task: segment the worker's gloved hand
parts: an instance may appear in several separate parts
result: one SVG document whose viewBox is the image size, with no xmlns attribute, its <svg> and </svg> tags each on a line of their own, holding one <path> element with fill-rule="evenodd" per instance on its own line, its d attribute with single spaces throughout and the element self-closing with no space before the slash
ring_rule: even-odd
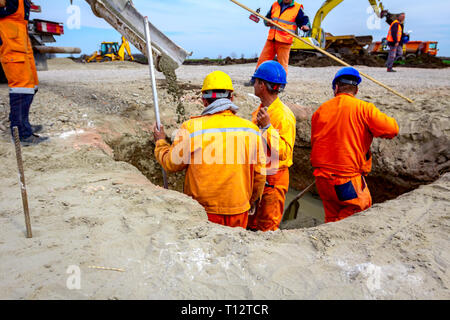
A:
<svg viewBox="0 0 450 320">
<path fill-rule="evenodd" d="M 310 30 L 309 26 L 307 25 L 305 25 L 300 28 L 302 31 L 306 31 L 305 32 Z"/>
<path fill-rule="evenodd" d="M 259 205 L 259 200 L 257 201 L 251 205 L 251 207 L 248 213 L 249 216 L 251 216 L 255 214 Z"/>
<path fill-rule="evenodd" d="M 274 26 L 274 24 L 265 20 L 264 21 L 265 26 L 270 27 Z"/>
<path fill-rule="evenodd" d="M 0 0 L 0 8 L 2 8 L 6 6 L 6 0 Z"/>
<path fill-rule="evenodd" d="M 162 139 L 166 140 L 166 134 L 165 134 L 163 125 L 160 126 L 160 130 L 158 130 L 157 125 L 156 123 L 155 123 L 152 128 L 153 133 L 155 142 Z"/>
<path fill-rule="evenodd" d="M 257 123 L 260 128 L 264 128 L 270 125 L 270 117 L 267 111 L 267 109 L 268 108 L 264 107 L 262 108 L 261 108 L 257 115 Z"/>
</svg>

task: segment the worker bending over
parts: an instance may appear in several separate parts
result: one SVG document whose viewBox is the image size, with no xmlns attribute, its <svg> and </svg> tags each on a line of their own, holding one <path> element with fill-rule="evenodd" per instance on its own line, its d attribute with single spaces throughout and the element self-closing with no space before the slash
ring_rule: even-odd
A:
<svg viewBox="0 0 450 320">
<path fill-rule="evenodd" d="M 383 113 L 372 104 L 355 98 L 358 91 L 358 86 L 362 80 L 358 71 L 351 67 L 346 67 L 337 72 L 332 84 L 335 97 L 322 105 L 312 116 L 311 137 L 312 152 L 311 159 L 318 192 L 323 202 L 325 213 L 325 222 L 335 222 L 367 209 L 372 205 L 371 195 L 364 177 L 371 171 L 372 157 L 370 147 L 374 137 L 391 139 L 398 135 L 399 129 L 396 120 Z"/>
<path fill-rule="evenodd" d="M 205 108 L 201 115 L 184 122 L 178 131 L 172 145 L 166 142 L 166 137 L 162 126 L 159 132 L 155 124 L 153 131 L 156 143 L 155 154 L 156 158 L 166 171 L 174 172 L 186 169 L 184 192 L 199 202 L 206 210 L 209 221 L 227 226 L 247 228 L 248 212 L 254 202 L 261 197 L 264 188 L 265 178 L 264 170 L 265 166 L 265 157 L 260 133 L 258 127 L 251 122 L 237 116 L 238 107 L 232 103 L 234 90 L 230 76 L 220 71 L 215 71 L 207 76 L 204 80 L 202 91 L 202 100 Z"/>
<path fill-rule="evenodd" d="M 393 68 L 394 62 L 399 58 L 403 56 L 403 45 L 404 27 L 405 13 L 401 13 L 398 18 L 398 20 L 394 20 L 390 26 L 387 38 L 389 49 L 389 53 L 387 63 L 387 72 L 397 72 Z"/>
<path fill-rule="evenodd" d="M 286 78 L 286 72 L 279 62 L 272 61 L 265 61 L 257 70 L 252 79 L 255 95 L 260 98 L 261 103 L 257 110 L 252 114 L 254 123 L 260 127 L 263 133 L 263 140 L 267 145 L 268 157 L 266 167 L 267 179 L 262 198 L 257 207 L 256 213 L 249 218 L 249 229 L 253 230 L 268 231 L 274 231 L 278 229 L 283 215 L 285 199 L 289 184 L 289 168 L 293 163 L 293 151 L 296 133 L 296 120 L 294 115 L 290 109 L 281 102 L 278 95 L 284 88 L 287 83 Z"/>
<path fill-rule="evenodd" d="M 261 53 L 257 64 L 257 68 L 264 62 L 268 60 L 273 60 L 276 56 L 279 63 L 283 66 L 287 74 L 291 46 L 293 42 L 293 37 L 284 31 L 272 24 L 265 21 L 265 25 L 270 27 L 268 37 L 265 45 Z M 295 33 L 298 27 L 299 28 L 304 31 L 308 31 L 309 18 L 303 14 L 303 5 L 297 3 L 293 0 L 279 0 L 274 2 L 266 17 L 272 20 L 283 27 Z"/>
<path fill-rule="evenodd" d="M 3 69 L 8 80 L 10 101 L 10 115 L 9 115 L 11 130 L 17 126 L 19 131 L 19 136 L 24 146 L 37 144 L 48 139 L 47 137 L 39 137 L 36 133 L 42 130 L 42 125 L 32 126 L 29 121 L 29 113 L 31 105 L 38 87 L 38 78 L 31 43 L 28 34 L 28 23 L 31 4 L 29 0 L 0 0 L 0 58 Z"/>
</svg>

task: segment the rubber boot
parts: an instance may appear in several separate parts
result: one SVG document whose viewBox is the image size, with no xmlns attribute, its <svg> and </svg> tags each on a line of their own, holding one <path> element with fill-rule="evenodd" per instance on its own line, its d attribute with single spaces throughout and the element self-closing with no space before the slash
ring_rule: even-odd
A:
<svg viewBox="0 0 450 320">
<path fill-rule="evenodd" d="M 36 88 L 34 96 L 33 94 L 29 103 L 26 107 L 24 107 L 23 111 L 24 125 L 28 128 L 26 129 L 31 130 L 32 133 L 37 133 L 43 130 L 43 126 L 41 125 L 31 125 L 29 121 L 29 112 L 35 95 L 37 91 L 37 89 Z"/>
</svg>

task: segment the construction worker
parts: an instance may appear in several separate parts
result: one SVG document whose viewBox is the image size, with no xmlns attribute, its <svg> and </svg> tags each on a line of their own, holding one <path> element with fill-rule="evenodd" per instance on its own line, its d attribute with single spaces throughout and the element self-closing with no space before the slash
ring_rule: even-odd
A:
<svg viewBox="0 0 450 320">
<path fill-rule="evenodd" d="M 272 20 L 283 27 L 295 33 L 298 27 L 299 28 L 304 31 L 308 31 L 310 29 L 308 25 L 309 21 L 308 17 L 304 15 L 303 9 L 303 5 L 297 3 L 293 0 L 279 0 L 274 2 L 266 17 Z M 257 64 L 257 68 L 264 62 L 268 60 L 273 60 L 277 55 L 277 60 L 285 69 L 287 74 L 291 46 L 293 42 L 293 37 L 286 32 L 278 28 L 274 25 L 270 24 L 265 21 L 264 24 L 270 28 L 266 43 L 261 53 Z"/>
<path fill-rule="evenodd" d="M 354 96 L 358 93 L 358 86 L 362 80 L 358 71 L 351 67 L 345 67 L 338 71 L 332 83 L 335 97 L 322 105 L 312 116 L 311 139 L 312 150 L 311 159 L 318 192 L 323 202 L 325 213 L 325 222 L 335 222 L 367 209 L 372 205 L 371 195 L 364 177 L 371 171 L 372 157 L 370 147 L 374 137 L 393 139 L 399 133 L 399 127 L 396 120 L 383 113 L 372 104 L 358 99 Z"/>
<path fill-rule="evenodd" d="M 390 26 L 387 38 L 389 49 L 389 53 L 387 63 L 387 72 L 397 72 L 393 68 L 394 62 L 399 58 L 403 56 L 403 47 L 404 27 L 405 13 L 401 13 L 398 18 L 398 20 L 394 20 Z"/>
<path fill-rule="evenodd" d="M 249 210 L 263 192 L 265 181 L 265 157 L 260 133 L 258 127 L 249 121 L 241 118 L 236 115 L 238 108 L 233 102 L 233 86 L 230 77 L 222 71 L 216 71 L 209 74 L 204 80 L 202 91 L 202 100 L 205 107 L 201 115 L 184 122 L 178 131 L 172 145 L 167 142 L 163 126 L 159 130 L 154 125 L 153 132 L 156 142 L 155 157 L 167 172 L 173 172 L 186 170 L 184 193 L 195 199 L 205 208 L 209 221 L 231 227 L 247 227 Z"/>
<path fill-rule="evenodd" d="M 253 123 L 257 124 L 263 133 L 263 141 L 267 142 L 268 150 L 266 164 L 266 183 L 261 201 L 257 207 L 256 213 L 249 218 L 249 229 L 257 231 L 274 231 L 278 229 L 282 219 L 286 194 L 289 186 L 289 168 L 293 163 L 293 151 L 295 142 L 296 130 L 296 119 L 293 113 L 288 107 L 283 104 L 278 95 L 283 90 L 287 83 L 286 78 L 286 72 L 282 65 L 275 61 L 266 61 L 260 65 L 254 74 L 251 80 L 254 86 L 255 95 L 260 98 L 261 102 L 260 106 L 253 112 L 252 117 Z"/>
<path fill-rule="evenodd" d="M 33 53 L 30 40 L 28 34 L 28 24 L 31 2 L 28 0 L 3 0 L 0 4 L 0 37 L 1 41 L 0 52 L 0 58 L 3 69 L 8 80 L 10 101 L 10 122 L 11 130 L 16 126 L 18 127 L 20 140 L 24 146 L 37 144 L 48 139 L 47 137 L 39 137 L 36 133 L 42 130 L 42 125 L 32 126 L 29 121 L 29 112 L 34 96 L 38 89 L 38 80 Z"/>
</svg>

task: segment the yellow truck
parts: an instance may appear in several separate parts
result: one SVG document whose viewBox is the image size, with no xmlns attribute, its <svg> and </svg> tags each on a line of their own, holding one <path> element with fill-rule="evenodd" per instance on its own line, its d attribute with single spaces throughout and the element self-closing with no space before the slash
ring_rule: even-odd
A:
<svg viewBox="0 0 450 320">
<path fill-rule="evenodd" d="M 122 43 L 119 48 L 118 42 L 103 42 L 101 43 L 99 51 L 94 52 L 90 57 L 86 59 L 86 62 L 93 62 L 116 61 L 123 61 L 127 60 L 134 61 L 134 58 L 131 53 L 129 42 L 122 36 Z M 128 56 L 124 55 L 126 50 L 127 55 Z"/>
</svg>

